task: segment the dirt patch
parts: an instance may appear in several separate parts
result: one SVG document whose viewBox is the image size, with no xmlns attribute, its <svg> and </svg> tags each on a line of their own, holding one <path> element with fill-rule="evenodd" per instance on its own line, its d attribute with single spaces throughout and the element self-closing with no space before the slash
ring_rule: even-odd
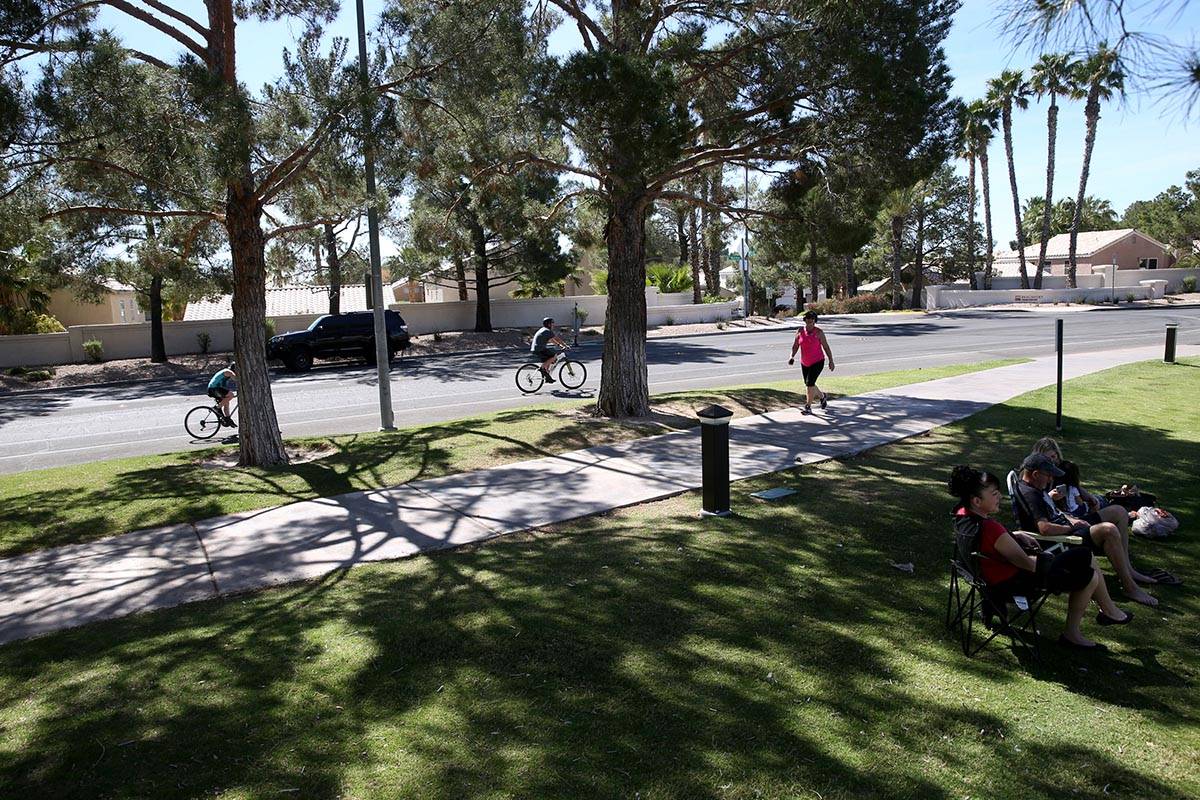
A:
<svg viewBox="0 0 1200 800">
<path fill-rule="evenodd" d="M 482 333 L 471 331 L 421 335 L 412 337 L 410 348 L 404 354 L 408 356 L 469 352 L 491 349 L 528 347 L 530 338 L 535 330 L 503 329 L 497 331 Z"/>
<path fill-rule="evenodd" d="M 316 461 L 334 454 L 338 452 L 337 448 L 328 444 L 322 444 L 310 446 L 293 446 L 285 443 L 285 449 L 288 455 L 290 465 L 296 465 Z M 237 468 L 239 454 L 237 449 L 230 449 L 196 461 L 197 466 L 206 469 L 222 469 Z"/>
</svg>

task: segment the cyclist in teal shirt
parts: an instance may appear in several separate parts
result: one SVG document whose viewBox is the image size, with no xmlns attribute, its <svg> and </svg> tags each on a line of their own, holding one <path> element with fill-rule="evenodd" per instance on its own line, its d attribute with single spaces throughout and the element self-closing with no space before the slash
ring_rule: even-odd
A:
<svg viewBox="0 0 1200 800">
<path fill-rule="evenodd" d="M 224 368 L 213 375 L 208 384 L 207 394 L 217 402 L 223 416 L 221 423 L 223 426 L 236 427 L 236 423 L 232 419 L 230 415 L 230 405 L 237 393 L 229 388 L 229 383 L 237 377 L 235 371 L 236 363 L 231 363 L 228 368 Z"/>
</svg>

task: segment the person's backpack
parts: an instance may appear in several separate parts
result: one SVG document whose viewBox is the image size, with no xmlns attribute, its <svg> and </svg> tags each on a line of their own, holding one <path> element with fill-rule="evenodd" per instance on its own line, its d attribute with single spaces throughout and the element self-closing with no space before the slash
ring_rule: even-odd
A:
<svg viewBox="0 0 1200 800">
<path fill-rule="evenodd" d="M 1134 533 L 1149 538 L 1164 538 L 1172 534 L 1178 527 L 1179 523 L 1177 518 L 1165 510 L 1151 506 L 1145 506 L 1138 509 L 1138 518 L 1134 520 L 1131 527 Z"/>
</svg>

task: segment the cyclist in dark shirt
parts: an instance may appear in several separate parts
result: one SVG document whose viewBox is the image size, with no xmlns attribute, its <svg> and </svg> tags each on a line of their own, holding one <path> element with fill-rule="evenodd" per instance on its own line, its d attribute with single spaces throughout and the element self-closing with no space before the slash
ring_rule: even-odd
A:
<svg viewBox="0 0 1200 800">
<path fill-rule="evenodd" d="M 559 351 L 549 348 L 552 344 L 567 350 L 567 344 L 554 332 L 554 320 L 548 317 L 543 319 L 541 328 L 534 334 L 531 344 L 530 351 L 542 359 L 541 371 L 545 380 L 549 383 L 555 383 L 549 372 Z"/>
</svg>

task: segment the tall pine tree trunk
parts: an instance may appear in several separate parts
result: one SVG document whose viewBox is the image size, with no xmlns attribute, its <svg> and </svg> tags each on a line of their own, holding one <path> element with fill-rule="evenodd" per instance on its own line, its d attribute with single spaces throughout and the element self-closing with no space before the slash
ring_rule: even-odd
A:
<svg viewBox="0 0 1200 800">
<path fill-rule="evenodd" d="M 686 225 L 686 217 L 684 209 L 680 208 L 675 211 L 676 215 L 676 229 L 679 253 L 678 264 L 683 267 L 689 263 L 689 240 Z"/>
<path fill-rule="evenodd" d="M 605 323 L 603 362 L 606 366 L 602 373 L 596 408 L 597 415 L 609 417 L 644 416 L 649 413 L 648 386 L 645 345 L 646 325 L 645 282 L 645 222 L 648 200 L 639 192 L 620 194 L 613 192 L 609 202 L 609 214 L 605 230 L 608 256 L 608 299 Z"/>
<path fill-rule="evenodd" d="M 890 220 L 890 227 L 892 251 L 892 310 L 899 310 L 903 308 L 902 261 L 903 231 L 906 217 L 895 213 Z"/>
<path fill-rule="evenodd" d="M 1100 113 L 1099 94 L 1098 87 L 1094 84 L 1089 90 L 1085 107 L 1086 128 L 1083 159 L 1076 201 L 1072 218 L 1069 236 L 1069 246 L 1066 284 L 1068 288 L 1077 288 L 1077 238 L 1082 219 L 1082 215 L 1090 169 L 1090 162 L 1093 150 Z"/>
<path fill-rule="evenodd" d="M 232 314 L 239 392 L 239 464 L 243 466 L 270 466 L 287 463 L 288 457 L 284 448 L 271 393 L 266 357 L 265 302 L 265 236 L 261 227 L 262 206 L 252 178 L 251 146 L 253 127 L 247 99 L 237 80 L 235 54 L 235 18 L 232 0 L 205 0 L 209 18 L 208 49 L 213 77 L 222 85 L 223 95 L 214 116 L 223 126 L 221 133 L 229 149 L 225 226 L 228 234 L 233 270 Z"/>
<path fill-rule="evenodd" d="M 982 189 L 985 229 L 985 240 L 984 244 L 985 262 L 983 277 L 983 289 L 990 290 L 992 285 L 993 255 L 993 241 L 992 218 L 990 199 L 988 159 L 986 141 L 979 155 L 979 160 L 982 183 Z"/>
<path fill-rule="evenodd" d="M 1050 94 L 1050 106 L 1047 111 L 1048 151 L 1046 177 L 1046 186 L 1039 252 L 1039 258 L 1036 268 L 1034 284 L 1034 289 L 1041 289 L 1050 232 L 1051 220 L 1053 211 L 1052 204 L 1053 182 L 1055 166 L 1055 151 L 1057 116 L 1058 110 L 1055 94 Z"/>
<path fill-rule="evenodd" d="M 465 262 L 461 250 L 455 245 L 453 252 L 452 257 L 455 268 L 455 277 L 458 297 L 459 301 L 465 301 L 469 300 L 469 294 L 467 282 Z"/>
<path fill-rule="evenodd" d="M 1012 198 L 1015 223 L 1019 271 L 1022 289 L 1029 289 L 1029 280 L 1025 257 L 1025 242 L 1020 209 L 1020 202 L 1016 178 L 1012 139 L 1012 105 L 1011 101 L 1004 106 L 1002 113 L 1002 123 L 1010 187 Z"/>
<path fill-rule="evenodd" d="M 975 232 L 976 184 L 976 155 L 973 149 L 968 156 L 968 210 L 967 249 L 968 273 L 970 289 L 974 290 L 978 288 L 975 272 L 976 261 Z"/>
<path fill-rule="evenodd" d="M 700 250 L 698 244 L 697 210 L 691 207 L 688 214 L 689 258 L 693 283 L 693 305 L 702 303 L 701 290 L 700 263 Z"/>
<path fill-rule="evenodd" d="M 476 294 L 476 318 L 474 331 L 479 332 L 492 332 L 492 327 L 490 316 L 489 260 L 487 252 L 487 243 L 485 229 L 473 217 L 469 223 L 473 252 L 474 279 Z"/>
<path fill-rule="evenodd" d="M 239 464 L 245 466 L 266 466 L 287 463 L 288 459 L 282 440 L 272 397 L 266 360 L 265 295 L 265 237 L 260 224 L 262 208 L 247 179 L 229 188 L 226 206 L 226 221 L 233 263 L 233 289 L 232 304 L 234 343 L 237 363 L 238 405 Z"/>
<path fill-rule="evenodd" d="M 850 297 L 856 296 L 858 292 L 858 281 L 855 268 L 855 258 L 853 254 L 846 254 L 844 258 L 845 284 L 847 296 Z"/>
<path fill-rule="evenodd" d="M 819 283 L 820 277 L 817 250 L 815 239 L 810 239 L 810 250 L 809 279 L 811 302 L 815 303 L 819 302 Z"/>
<path fill-rule="evenodd" d="M 340 314 L 341 269 L 335 232 L 332 225 L 328 223 L 324 225 L 324 230 L 328 263 L 328 313 L 333 315 Z"/>
<path fill-rule="evenodd" d="M 165 345 L 163 327 L 163 308 L 162 295 L 163 279 L 161 275 L 155 274 L 151 279 L 148 295 L 150 308 L 151 336 L 151 362 L 156 363 L 168 363 Z"/>
<path fill-rule="evenodd" d="M 926 197 L 921 197 L 916 210 L 917 215 L 916 224 L 916 248 L 914 258 L 914 272 L 910 307 L 914 309 L 925 307 L 922 299 L 924 260 Z"/>
</svg>

